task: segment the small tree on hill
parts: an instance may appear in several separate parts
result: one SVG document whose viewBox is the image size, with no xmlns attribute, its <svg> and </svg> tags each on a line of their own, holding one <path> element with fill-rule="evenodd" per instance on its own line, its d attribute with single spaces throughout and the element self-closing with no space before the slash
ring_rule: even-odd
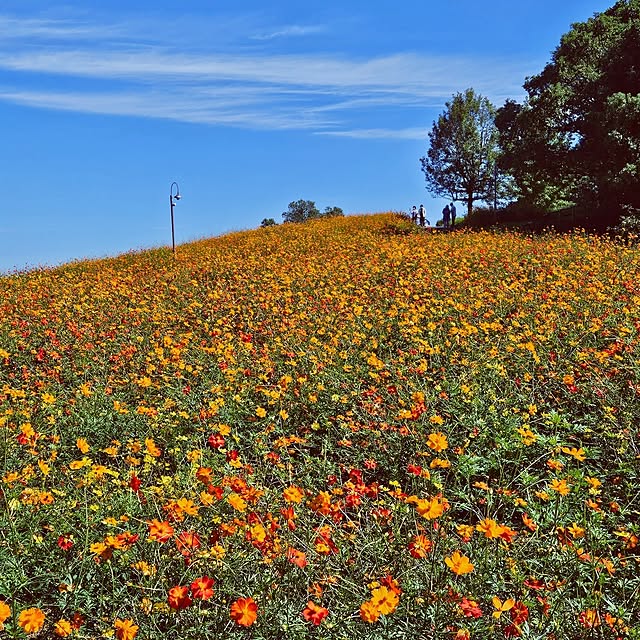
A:
<svg viewBox="0 0 640 640">
<path fill-rule="evenodd" d="M 282 213 L 282 216 L 285 222 L 304 222 L 310 219 L 320 217 L 320 212 L 313 201 L 300 199 L 300 200 L 289 203 L 288 210 Z"/>
<path fill-rule="evenodd" d="M 331 217 L 344 216 L 343 210 L 339 207 L 335 206 L 331 207 L 326 207 L 324 212 L 322 213 L 322 217 Z"/>
<path fill-rule="evenodd" d="M 430 146 L 426 156 L 420 159 L 427 184 L 427 190 L 435 195 L 466 203 L 469 215 L 472 211 L 474 201 L 492 201 L 494 186 L 494 169 L 498 153 L 498 132 L 494 121 L 495 109 L 488 99 L 476 94 L 473 89 L 468 89 L 463 93 L 454 94 L 453 100 L 446 103 L 446 110 L 434 124 L 429 136 Z"/>
<path fill-rule="evenodd" d="M 277 224 L 275 220 L 272 218 L 264 218 L 261 223 L 261 227 L 266 227 L 273 226 Z"/>
</svg>

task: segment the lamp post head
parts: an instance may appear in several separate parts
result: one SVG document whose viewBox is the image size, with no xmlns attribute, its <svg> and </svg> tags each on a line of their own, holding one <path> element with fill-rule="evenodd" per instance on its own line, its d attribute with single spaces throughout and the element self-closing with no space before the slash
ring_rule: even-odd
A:
<svg viewBox="0 0 640 640">
<path fill-rule="evenodd" d="M 174 196 L 173 196 L 175 200 L 179 200 L 181 199 L 181 195 L 179 193 Z"/>
</svg>

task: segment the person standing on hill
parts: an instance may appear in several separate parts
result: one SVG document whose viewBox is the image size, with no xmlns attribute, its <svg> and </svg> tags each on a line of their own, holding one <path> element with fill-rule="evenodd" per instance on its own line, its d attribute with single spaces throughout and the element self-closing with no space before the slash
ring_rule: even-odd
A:
<svg viewBox="0 0 640 640">
<path fill-rule="evenodd" d="M 420 226 L 424 227 L 425 225 L 425 218 L 426 212 L 425 208 L 423 204 L 421 204 L 418 211 L 419 218 L 419 222 Z"/>
<path fill-rule="evenodd" d="M 457 211 L 456 210 L 455 204 L 451 201 L 450 207 L 451 227 L 452 230 L 455 226 L 456 218 Z"/>
<path fill-rule="evenodd" d="M 444 230 L 449 228 L 450 220 L 450 208 L 448 204 L 445 206 L 442 211 L 443 217 L 443 226 Z"/>
<path fill-rule="evenodd" d="M 411 218 L 413 223 L 416 223 L 418 218 L 418 212 L 416 206 L 417 205 L 413 205 L 411 212 Z"/>
</svg>

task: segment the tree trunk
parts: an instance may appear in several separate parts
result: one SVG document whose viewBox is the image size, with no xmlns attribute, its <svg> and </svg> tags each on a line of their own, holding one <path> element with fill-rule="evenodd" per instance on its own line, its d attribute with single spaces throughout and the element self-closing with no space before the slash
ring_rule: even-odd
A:
<svg viewBox="0 0 640 640">
<path fill-rule="evenodd" d="M 467 216 L 471 216 L 473 208 L 473 199 L 472 194 L 467 194 Z"/>
</svg>

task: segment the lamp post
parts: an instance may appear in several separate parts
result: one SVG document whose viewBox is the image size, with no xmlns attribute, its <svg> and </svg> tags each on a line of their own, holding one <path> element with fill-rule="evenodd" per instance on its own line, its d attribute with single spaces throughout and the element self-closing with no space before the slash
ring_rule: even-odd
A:
<svg viewBox="0 0 640 640">
<path fill-rule="evenodd" d="M 171 221 L 172 243 L 172 248 L 174 260 L 176 256 L 175 242 L 174 219 L 174 210 L 175 202 L 181 198 L 178 184 L 174 180 L 170 187 L 170 201 Z M 176 192 L 174 196 L 173 190 L 175 184 Z"/>
</svg>

